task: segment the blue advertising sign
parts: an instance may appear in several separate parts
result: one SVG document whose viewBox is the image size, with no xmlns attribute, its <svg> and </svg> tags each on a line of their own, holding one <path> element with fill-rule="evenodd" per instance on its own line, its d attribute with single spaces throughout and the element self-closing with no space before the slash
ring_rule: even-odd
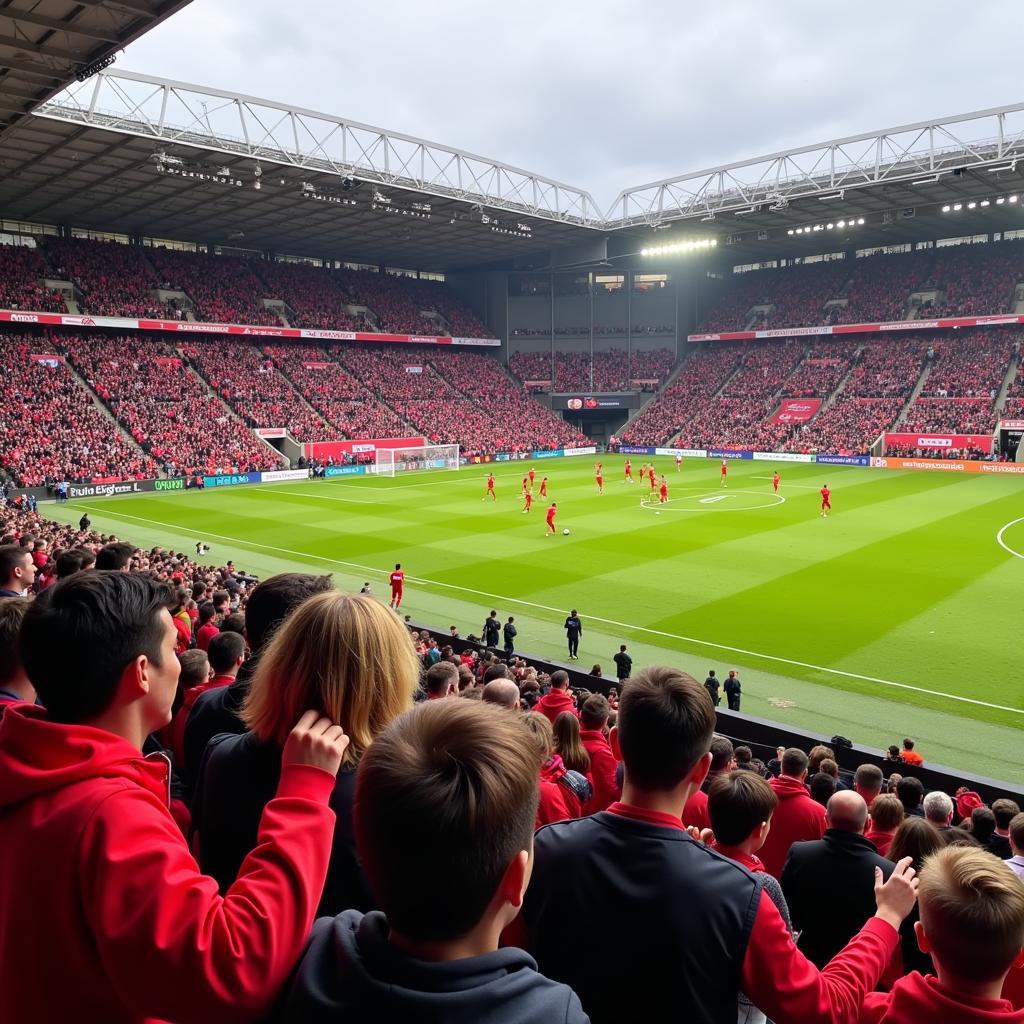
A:
<svg viewBox="0 0 1024 1024">
<path fill-rule="evenodd" d="M 719 458 L 736 459 L 753 460 L 753 452 L 749 450 L 717 449 L 709 449 L 706 454 L 710 458 Z"/>
<path fill-rule="evenodd" d="M 631 446 L 620 445 L 618 450 L 619 454 L 642 455 L 651 455 L 656 454 L 655 448 L 651 447 Z"/>
<path fill-rule="evenodd" d="M 209 476 L 203 476 L 204 487 L 219 487 L 261 482 L 261 474 L 257 472 Z"/>
<path fill-rule="evenodd" d="M 330 466 L 326 467 L 324 475 L 328 478 L 335 477 L 361 475 L 367 472 L 367 465 L 346 465 L 344 466 Z"/>
<path fill-rule="evenodd" d="M 815 457 L 815 462 L 824 464 L 866 466 L 870 466 L 870 457 L 865 455 L 859 455 L 851 456 L 828 454 L 817 454 Z"/>
</svg>

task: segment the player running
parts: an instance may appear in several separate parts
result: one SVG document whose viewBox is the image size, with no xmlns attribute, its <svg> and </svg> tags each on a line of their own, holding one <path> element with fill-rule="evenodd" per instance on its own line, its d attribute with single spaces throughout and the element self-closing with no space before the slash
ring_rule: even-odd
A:
<svg viewBox="0 0 1024 1024">
<path fill-rule="evenodd" d="M 624 482 L 634 482 L 632 474 L 632 465 L 631 460 L 627 458 L 625 462 L 624 472 L 625 470 Z"/>
<path fill-rule="evenodd" d="M 595 478 L 599 494 L 603 494 L 603 468 L 601 463 L 595 463 Z"/>
<path fill-rule="evenodd" d="M 528 490 L 524 493 L 525 504 L 522 510 L 524 514 L 529 512 L 531 510 L 533 498 L 532 491 Z"/>
<path fill-rule="evenodd" d="M 682 457 L 681 453 L 677 452 L 675 456 L 675 462 L 677 473 L 681 472 L 682 464 Z"/>
<path fill-rule="evenodd" d="M 653 497 L 656 487 L 656 474 L 653 465 L 651 465 L 648 470 L 648 476 L 651 496 Z"/>
<path fill-rule="evenodd" d="M 482 499 L 485 501 L 488 495 L 494 500 L 496 501 L 495 485 L 495 478 L 493 473 L 489 473 L 486 482 L 486 492 Z"/>
<path fill-rule="evenodd" d="M 830 497 L 831 493 L 826 483 L 820 491 L 822 500 L 821 507 L 821 516 L 827 518 L 828 513 L 831 509 Z"/>
<path fill-rule="evenodd" d="M 668 488 L 666 479 L 664 475 L 662 475 L 659 491 L 659 504 L 665 504 L 668 500 Z"/>
<path fill-rule="evenodd" d="M 720 478 L 720 487 L 727 487 L 728 461 L 727 459 L 722 459 L 721 463 Z"/>
<path fill-rule="evenodd" d="M 557 509 L 557 504 L 554 501 L 548 508 L 546 514 L 546 522 L 547 528 L 546 535 L 552 535 L 556 533 L 555 520 Z"/>
<path fill-rule="evenodd" d="M 547 489 L 548 477 L 543 477 L 540 485 L 539 496 L 542 497 L 547 497 Z"/>
<path fill-rule="evenodd" d="M 780 482 L 780 473 L 776 470 L 773 475 L 772 482 L 773 488 L 773 492 L 778 493 L 779 486 Z"/>
<path fill-rule="evenodd" d="M 391 594 L 390 607 L 396 610 L 400 607 L 403 595 L 405 574 L 400 563 L 396 563 L 394 572 L 390 574 L 389 579 L 391 590 Z"/>
<path fill-rule="evenodd" d="M 646 477 L 647 471 L 647 463 L 642 463 L 639 473 L 639 480 L 641 485 Z"/>
<path fill-rule="evenodd" d="M 531 489 L 533 485 L 535 478 L 535 470 L 532 466 L 527 473 Z"/>
</svg>

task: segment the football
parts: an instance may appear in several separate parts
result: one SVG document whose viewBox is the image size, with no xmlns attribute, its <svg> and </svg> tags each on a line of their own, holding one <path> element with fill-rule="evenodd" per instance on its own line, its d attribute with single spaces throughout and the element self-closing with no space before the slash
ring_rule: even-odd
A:
<svg viewBox="0 0 1024 1024">
<path fill-rule="evenodd" d="M 566 529 L 563 529 L 563 534 L 564 536 L 568 536 L 570 534 L 570 530 L 568 528 L 564 528 Z"/>
</svg>

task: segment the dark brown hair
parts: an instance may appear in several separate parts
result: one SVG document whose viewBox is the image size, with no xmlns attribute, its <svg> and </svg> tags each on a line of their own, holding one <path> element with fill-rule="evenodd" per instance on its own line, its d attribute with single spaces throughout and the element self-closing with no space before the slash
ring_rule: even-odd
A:
<svg viewBox="0 0 1024 1024">
<path fill-rule="evenodd" d="M 778 803 L 778 798 L 768 783 L 755 773 L 748 771 L 721 772 L 712 782 L 708 792 L 708 811 L 716 841 L 730 847 L 747 840 L 754 828 L 770 818 Z"/>
</svg>

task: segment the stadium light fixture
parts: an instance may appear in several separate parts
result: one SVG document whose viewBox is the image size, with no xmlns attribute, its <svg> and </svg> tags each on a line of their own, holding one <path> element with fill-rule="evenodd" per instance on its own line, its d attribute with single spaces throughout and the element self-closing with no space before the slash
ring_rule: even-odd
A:
<svg viewBox="0 0 1024 1024">
<path fill-rule="evenodd" d="M 787 235 L 791 236 L 794 235 L 795 231 L 793 228 L 787 230 Z"/>
<path fill-rule="evenodd" d="M 828 230 L 832 230 L 835 226 L 833 222 L 828 222 L 826 226 Z"/>
<path fill-rule="evenodd" d="M 680 254 L 697 250 L 705 250 L 717 246 L 717 239 L 699 239 L 645 248 L 640 251 L 641 256 L 659 256 Z"/>
<path fill-rule="evenodd" d="M 846 225 L 846 224 L 845 220 L 840 220 L 837 222 L 837 226 L 839 229 L 843 229 Z"/>
<path fill-rule="evenodd" d="M 865 224 L 865 220 L 863 217 L 859 217 L 857 221 L 858 226 L 862 226 Z"/>
<path fill-rule="evenodd" d="M 953 210 L 954 212 L 958 212 L 962 210 L 962 204 L 960 203 L 957 203 L 953 204 Z"/>
<path fill-rule="evenodd" d="M 1018 196 L 1014 194 L 1015 195 L 1010 195 L 1008 198 L 1008 202 L 1011 203 L 1017 203 L 1018 201 Z"/>
<path fill-rule="evenodd" d="M 942 213 L 946 213 L 950 212 L 951 208 L 950 204 L 945 204 L 942 208 Z"/>
<path fill-rule="evenodd" d="M 987 199 L 981 201 L 979 205 L 982 207 L 987 207 L 990 205 L 990 201 Z"/>
<path fill-rule="evenodd" d="M 1005 197 L 999 196 L 1001 197 L 997 197 L 995 201 L 997 205 L 1001 205 L 1005 204 Z"/>
<path fill-rule="evenodd" d="M 975 201 L 970 201 L 967 205 L 968 210 L 972 210 L 976 208 L 977 206 L 977 202 Z"/>
</svg>

